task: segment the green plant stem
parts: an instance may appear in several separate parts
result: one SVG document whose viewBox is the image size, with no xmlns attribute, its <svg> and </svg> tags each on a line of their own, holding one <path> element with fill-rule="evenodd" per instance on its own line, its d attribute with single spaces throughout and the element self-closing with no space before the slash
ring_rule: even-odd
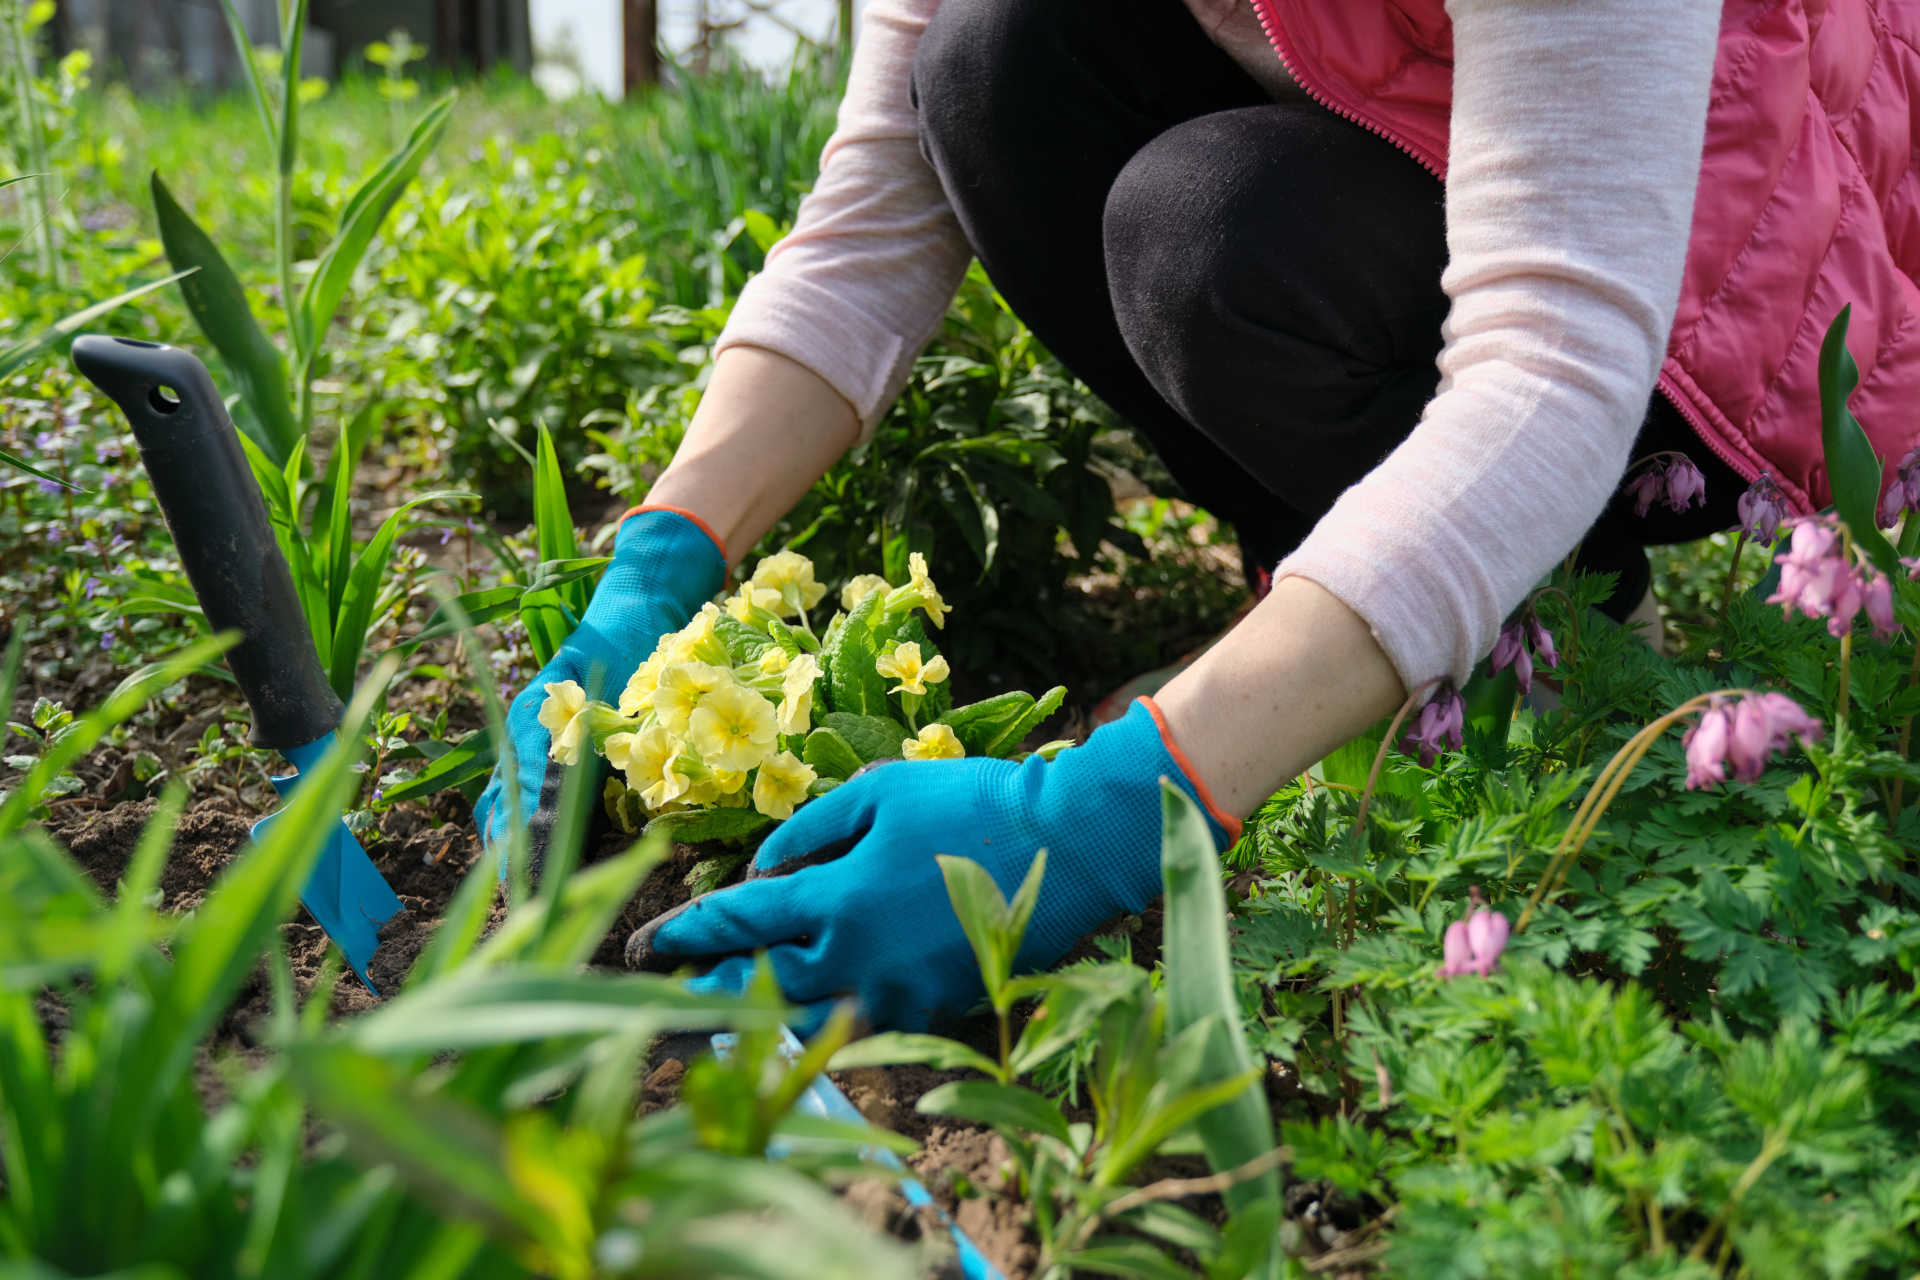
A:
<svg viewBox="0 0 1920 1280">
<path fill-rule="evenodd" d="M 1633 769 L 1665 729 L 1694 710 L 1706 705 L 1715 694 L 1707 693 L 1692 698 L 1636 733 L 1604 766 L 1563 835 L 1513 931 L 1517 933 L 1524 929 L 1537 906 L 1552 892 L 1565 868 L 1577 855 Z M 1723 696 L 1745 693 L 1746 689 L 1714 691 Z"/>
<path fill-rule="evenodd" d="M 1839 663 L 1839 687 L 1836 702 L 1835 718 L 1837 722 L 1845 721 L 1849 708 L 1851 651 L 1852 647 L 1852 635 L 1850 631 L 1841 637 Z"/>
<path fill-rule="evenodd" d="M 1747 538 L 1747 531 L 1743 528 L 1737 535 L 1723 591 L 1719 612 L 1719 628 L 1723 633 L 1726 627 L 1733 595 L 1735 590 L 1741 558 Z"/>
<path fill-rule="evenodd" d="M 34 98 L 36 76 L 33 49 L 26 30 L 26 0 L 13 0 L 9 34 L 13 40 L 17 98 L 22 127 L 26 135 L 30 165 L 37 176 L 33 184 L 38 211 L 34 232 L 43 277 L 55 289 L 64 288 L 64 275 L 58 252 L 53 214 L 53 202 L 48 190 L 49 170 L 45 139 Z"/>
<path fill-rule="evenodd" d="M 1724 1230 L 1737 1206 L 1756 1181 L 1785 1150 L 1786 1142 L 1778 1133 L 1770 1131 L 1764 1138 L 1761 1149 L 1744 1170 L 1718 1211 L 1692 1247 L 1687 1256 L 1691 1262 L 1704 1259 L 1706 1248 L 1716 1234 Z"/>
</svg>

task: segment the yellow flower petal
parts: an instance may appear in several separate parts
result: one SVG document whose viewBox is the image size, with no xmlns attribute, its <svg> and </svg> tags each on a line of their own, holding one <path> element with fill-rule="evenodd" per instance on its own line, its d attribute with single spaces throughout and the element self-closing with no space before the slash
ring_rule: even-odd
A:
<svg viewBox="0 0 1920 1280">
<path fill-rule="evenodd" d="M 795 807 L 806 799 L 809 787 L 816 777 L 815 770 L 794 756 L 791 752 L 782 751 L 769 756 L 759 767 L 752 792 L 753 805 L 758 812 L 777 820 L 783 820 L 791 816 Z"/>
<path fill-rule="evenodd" d="M 964 757 L 966 751 L 949 725 L 934 722 L 919 729 L 917 737 L 904 740 L 902 744 L 903 759 L 912 760 L 957 759 Z"/>
<path fill-rule="evenodd" d="M 861 574 L 848 581 L 843 587 L 840 597 L 841 608 L 850 613 L 867 597 L 876 593 L 889 591 L 892 587 L 883 576 L 872 574 Z"/>
<path fill-rule="evenodd" d="M 538 722 L 550 732 L 550 758 L 565 765 L 578 764 L 580 748 L 587 734 L 589 723 L 584 713 L 587 701 L 584 690 L 576 681 L 554 681 L 547 686 L 547 696 L 538 714 Z"/>
<path fill-rule="evenodd" d="M 775 707 L 759 694 L 736 683 L 728 683 L 703 697 L 689 719 L 688 738 L 704 762 L 711 768 L 744 772 L 758 766 L 771 752 L 777 737 Z"/>
</svg>

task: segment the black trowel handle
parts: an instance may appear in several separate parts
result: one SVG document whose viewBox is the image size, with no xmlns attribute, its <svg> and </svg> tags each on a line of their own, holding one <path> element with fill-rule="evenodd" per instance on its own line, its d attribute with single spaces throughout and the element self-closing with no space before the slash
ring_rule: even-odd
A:
<svg viewBox="0 0 1920 1280">
<path fill-rule="evenodd" d="M 261 495 L 224 405 L 203 365 L 192 353 L 169 346 L 88 334 L 75 340 L 71 351 L 77 368 L 119 406 L 130 422 L 144 464 L 194 591 L 214 631 L 237 630 L 242 638 L 225 656 L 253 713 L 256 744 L 279 750 L 311 743 L 338 727 L 343 708 L 321 668 L 291 577 L 274 536 Z"/>
</svg>

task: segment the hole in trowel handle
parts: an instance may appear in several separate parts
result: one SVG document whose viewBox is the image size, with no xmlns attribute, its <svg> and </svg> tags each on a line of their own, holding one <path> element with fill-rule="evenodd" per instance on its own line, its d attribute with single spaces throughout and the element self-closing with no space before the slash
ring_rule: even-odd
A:
<svg viewBox="0 0 1920 1280">
<path fill-rule="evenodd" d="M 177 392 L 169 386 L 162 384 L 152 388 L 148 395 L 149 404 L 157 412 L 163 415 L 170 415 L 179 409 L 182 402 Z"/>
</svg>

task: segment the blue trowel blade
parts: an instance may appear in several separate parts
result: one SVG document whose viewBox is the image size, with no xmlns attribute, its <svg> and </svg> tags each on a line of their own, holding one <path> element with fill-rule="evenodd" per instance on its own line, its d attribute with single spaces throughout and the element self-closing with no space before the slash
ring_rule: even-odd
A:
<svg viewBox="0 0 1920 1280">
<path fill-rule="evenodd" d="M 378 994 L 367 971 L 379 944 L 378 929 L 404 907 L 342 819 L 334 820 L 327 841 L 299 898 L 344 956 L 351 969 L 370 990 Z M 282 752 L 297 772 L 270 779 L 283 801 L 298 786 L 301 772 L 319 760 L 333 744 L 333 734 L 314 742 Z M 255 839 L 282 814 L 278 810 L 255 823 L 252 829 Z"/>
</svg>

